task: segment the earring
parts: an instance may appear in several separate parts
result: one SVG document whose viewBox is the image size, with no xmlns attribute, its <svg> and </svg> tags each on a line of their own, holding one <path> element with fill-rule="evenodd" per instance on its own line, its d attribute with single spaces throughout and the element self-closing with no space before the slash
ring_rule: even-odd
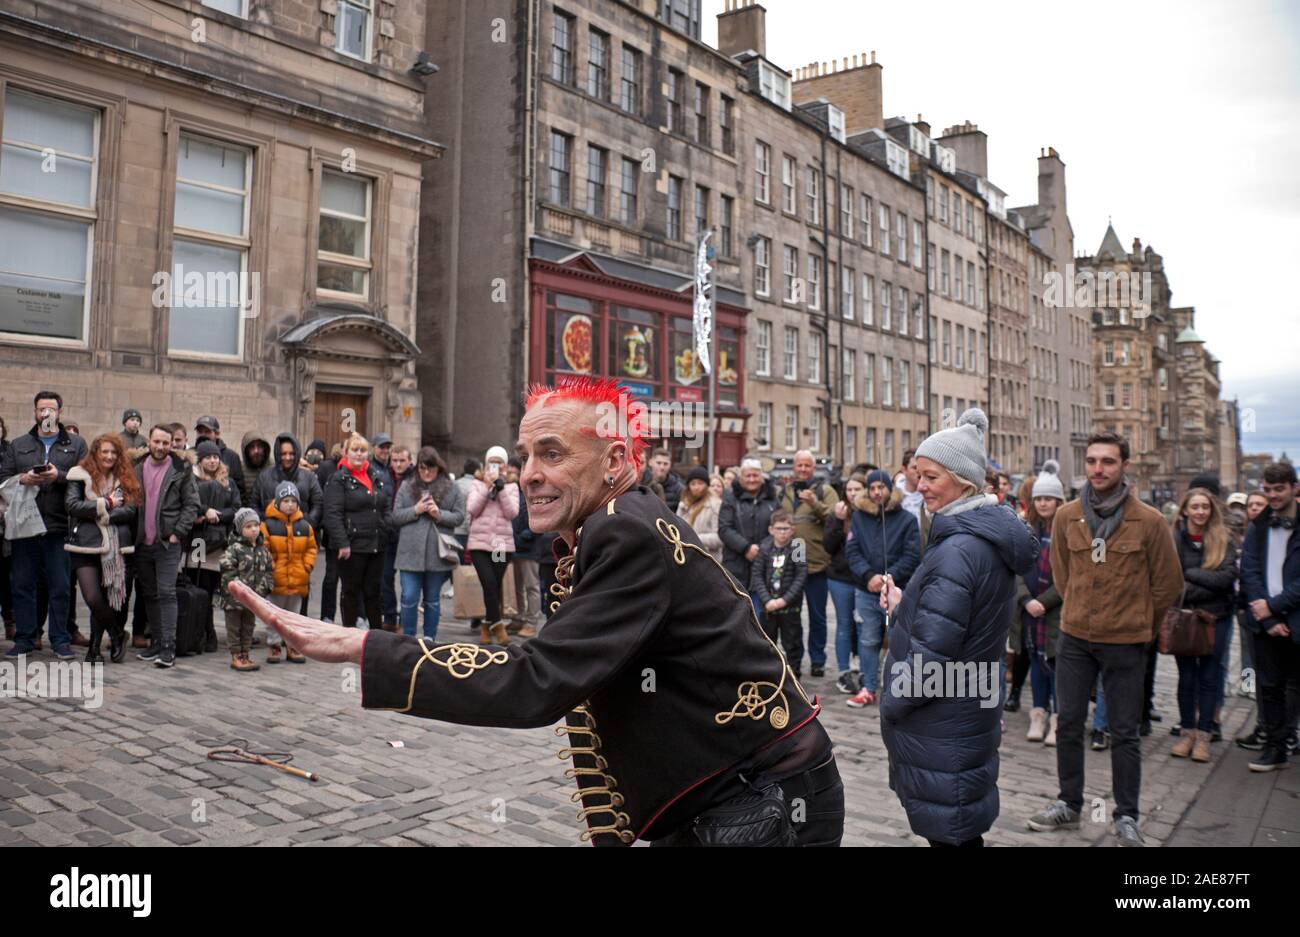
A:
<svg viewBox="0 0 1300 937">
<path fill-rule="evenodd" d="M 607 484 L 611 487 L 613 487 L 615 483 L 615 478 L 611 475 L 607 475 L 606 480 Z"/>
</svg>

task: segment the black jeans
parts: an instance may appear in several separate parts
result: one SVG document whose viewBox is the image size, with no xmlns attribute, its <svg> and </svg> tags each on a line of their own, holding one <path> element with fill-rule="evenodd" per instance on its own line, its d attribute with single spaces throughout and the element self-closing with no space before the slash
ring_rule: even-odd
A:
<svg viewBox="0 0 1300 937">
<path fill-rule="evenodd" d="M 339 571 L 337 555 L 337 550 L 327 546 L 321 546 L 320 550 L 324 555 L 324 570 L 322 590 L 320 604 L 320 618 L 332 623 L 337 613 L 339 588 Z"/>
<path fill-rule="evenodd" d="M 1280 637 L 1269 635 L 1262 630 L 1255 634 L 1255 663 L 1257 670 L 1257 690 L 1260 723 L 1269 748 L 1285 751 L 1285 738 L 1289 730 L 1287 706 L 1288 690 L 1292 695 L 1300 691 L 1300 647 L 1293 636 Z"/>
<path fill-rule="evenodd" d="M 501 562 L 494 561 L 492 551 L 472 550 L 471 559 L 478 576 L 483 593 L 485 608 L 485 622 L 490 625 L 502 621 L 502 587 L 511 554 L 497 554 L 505 557 Z"/>
<path fill-rule="evenodd" d="M 931 847 L 954 848 L 977 847 L 981 847 L 985 846 L 982 836 L 978 836 L 972 839 L 959 844 L 953 844 L 932 840 L 927 840 Z"/>
<path fill-rule="evenodd" d="M 1144 679 L 1144 691 L 1142 717 L 1142 721 L 1149 721 L 1154 708 L 1154 689 L 1156 672 L 1159 655 L 1157 641 L 1153 640 L 1147 647 L 1147 655 Z"/>
<path fill-rule="evenodd" d="M 382 624 L 381 601 L 381 582 L 385 556 L 383 552 L 367 553 L 353 552 L 349 557 L 338 561 L 339 572 L 342 585 L 341 605 L 342 609 L 342 626 L 355 628 L 359 609 L 363 605 L 367 622 L 371 628 L 379 629 Z"/>
<path fill-rule="evenodd" d="M 6 544 L 0 542 L 0 613 L 6 626 L 15 626 L 16 619 L 13 601 L 11 564 L 9 556 L 3 552 L 8 548 Z"/>
<path fill-rule="evenodd" d="M 1058 645 L 1056 672 L 1058 706 L 1057 749 L 1059 796 L 1072 810 L 1081 811 L 1083 806 L 1084 772 L 1084 730 L 1090 696 L 1100 671 L 1112 744 L 1111 753 L 1115 816 L 1128 816 L 1137 821 L 1141 774 L 1141 750 L 1138 730 L 1143 708 L 1147 644 L 1104 644 L 1084 641 L 1062 632 Z"/>
<path fill-rule="evenodd" d="M 778 781 L 789 809 L 798 847 L 825 846 L 839 846 L 842 839 L 845 813 L 843 784 L 833 756 L 816 767 Z M 651 846 L 700 846 L 689 822 L 667 836 L 652 842 Z M 761 775 L 754 781 L 760 789 L 770 782 Z"/>
<path fill-rule="evenodd" d="M 796 674 L 800 673 L 802 660 L 804 652 L 801 604 L 793 606 L 792 610 L 778 613 L 764 612 L 762 618 L 762 625 L 769 638 L 775 643 L 779 643 L 791 668 Z"/>
<path fill-rule="evenodd" d="M 159 541 L 152 545 L 138 545 L 134 553 L 138 590 L 146 604 L 150 629 L 150 649 L 167 655 L 175 653 L 178 604 L 176 588 L 184 544 Z"/>
</svg>

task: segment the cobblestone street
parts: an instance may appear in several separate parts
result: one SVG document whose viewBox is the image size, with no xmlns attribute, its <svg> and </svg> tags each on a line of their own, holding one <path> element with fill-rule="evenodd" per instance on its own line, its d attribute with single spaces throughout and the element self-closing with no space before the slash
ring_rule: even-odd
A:
<svg viewBox="0 0 1300 937">
<path fill-rule="evenodd" d="M 182 659 L 168 672 L 129 658 L 122 665 L 107 664 L 103 707 L 92 711 L 70 701 L 4 700 L 0 726 L 0 844 L 426 845 L 575 845 L 581 828 L 557 752 L 565 743 L 552 728 L 513 730 L 461 726 L 360 709 L 357 669 L 319 664 L 281 665 L 245 675 L 231 673 L 223 651 Z M 848 800 L 844 845 L 924 845 L 909 832 L 903 811 L 889 788 L 877 708 L 853 711 L 833 686 L 834 669 L 806 686 L 822 697 L 824 724 L 834 740 Z M 1054 751 L 1024 740 L 1028 713 L 1008 714 L 1001 750 L 1001 815 L 986 840 L 995 845 L 1109 845 L 1113 838 L 1106 823 L 1090 822 L 1087 806 L 1081 831 L 1052 835 L 1027 832 L 1024 820 L 1057 793 Z M 1167 842 L 1231 746 L 1230 741 L 1214 745 L 1214 761 L 1205 765 L 1170 758 L 1168 728 L 1176 714 L 1174 662 L 1163 658 L 1158 671 L 1157 707 L 1165 719 L 1143 743 L 1142 829 L 1150 846 Z M 1272 795 L 1276 820 L 1242 817 L 1242 811 L 1210 805 L 1208 828 L 1191 842 L 1296 843 L 1296 833 L 1270 832 L 1269 823 L 1296 829 L 1296 771 L 1251 775 L 1240 757 L 1218 785 L 1260 810 Z M 296 765 L 322 776 L 315 784 L 261 766 L 212 762 L 207 749 L 243 737 L 255 751 L 290 751 Z M 1110 753 L 1087 753 L 1087 801 L 1109 797 Z M 1253 703 L 1232 695 L 1225 708 L 1223 730 L 1229 741 L 1253 716 Z M 472 640 L 464 623 L 444 620 L 439 640 Z"/>
</svg>

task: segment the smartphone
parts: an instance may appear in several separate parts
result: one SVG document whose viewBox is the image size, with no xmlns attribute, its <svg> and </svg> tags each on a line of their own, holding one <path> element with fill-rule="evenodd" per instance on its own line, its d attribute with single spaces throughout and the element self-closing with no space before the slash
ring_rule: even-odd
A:
<svg viewBox="0 0 1300 937">
<path fill-rule="evenodd" d="M 489 481 L 495 481 L 500 474 L 500 467 L 498 463 L 494 462 L 488 463 L 486 475 Z"/>
</svg>

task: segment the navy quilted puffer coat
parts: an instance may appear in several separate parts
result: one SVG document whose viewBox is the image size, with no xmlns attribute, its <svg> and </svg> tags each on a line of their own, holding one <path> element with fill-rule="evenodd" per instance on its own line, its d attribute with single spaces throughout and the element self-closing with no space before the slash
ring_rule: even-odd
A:
<svg viewBox="0 0 1300 937">
<path fill-rule="evenodd" d="M 934 516 L 926 552 L 906 588 L 889 633 L 889 649 L 881 702 L 882 735 L 890 757 L 890 786 L 898 795 L 915 833 L 928 839 L 956 845 L 987 833 L 999 813 L 997 750 L 1000 742 L 1001 690 L 998 665 L 1004 654 L 1016 576 L 1025 573 L 1036 561 L 1040 542 L 1011 509 L 992 502 L 957 514 Z M 984 706 L 978 686 L 955 696 L 952 683 L 945 685 L 946 696 L 910 696 L 907 690 L 918 654 L 925 673 L 927 663 L 978 662 L 995 694 L 996 705 Z"/>
</svg>

